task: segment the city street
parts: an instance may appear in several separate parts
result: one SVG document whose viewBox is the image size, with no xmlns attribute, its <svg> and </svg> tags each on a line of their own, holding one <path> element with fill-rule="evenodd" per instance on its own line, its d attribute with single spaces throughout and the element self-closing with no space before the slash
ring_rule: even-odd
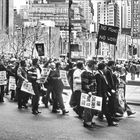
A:
<svg viewBox="0 0 140 140">
<path fill-rule="evenodd" d="M 131 80 L 131 78 L 130 73 L 127 74 L 127 78 L 126 93 L 126 99 L 129 104 L 138 105 L 140 105 L 140 78 L 137 78 L 137 76 L 135 76 L 135 80 Z"/>
<path fill-rule="evenodd" d="M 140 140 L 140 46 L 140 0 L 19 0 L 0 0 L 0 140 Z M 96 109 L 96 113 L 92 120 L 91 116 L 94 112 L 85 109 L 84 113 L 79 109 L 70 107 L 72 91 L 74 91 L 74 98 L 80 101 L 80 105 L 85 108 Z M 47 105 L 47 99 L 41 96 L 47 96 L 52 91 L 53 109 L 51 103 Z M 120 110 L 124 113 L 122 117 L 114 118 Z M 25 94 L 29 94 L 33 96 L 28 100 Z M 104 114 L 98 117 L 99 113 L 97 110 L 102 111 Z M 96 97 L 91 94 L 96 94 L 102 97 Z M 82 91 L 80 100 L 80 91 Z M 60 112 L 56 110 L 61 108 Z M 78 113 L 80 117 L 75 114 Z M 84 116 L 82 119 L 82 112 Z"/>
<path fill-rule="evenodd" d="M 68 103 L 70 96 L 70 92 L 66 91 L 69 95 L 63 95 L 66 107 L 70 112 L 69 114 L 64 116 L 60 114 L 55 114 L 51 113 L 51 107 L 48 108 L 50 109 L 46 109 L 42 103 L 40 101 L 40 110 L 42 113 L 36 116 L 34 116 L 31 112 L 31 107 L 27 110 L 18 110 L 17 105 L 15 102 L 11 102 L 8 95 L 5 99 L 5 103 L 0 104 L 0 111 L 1 109 L 0 118 L 0 140 L 94 140 L 100 140 L 98 139 L 105 140 L 139 140 L 140 134 L 139 132 L 140 128 L 140 110 L 139 106 L 135 105 L 130 105 L 130 106 L 136 113 L 134 116 L 128 117 L 125 113 L 123 119 L 122 117 L 120 121 L 118 127 L 108 127 L 106 121 L 100 122 L 98 121 L 97 117 L 95 117 L 95 121 L 96 123 L 95 128 L 91 129 L 84 128 L 82 125 L 82 120 L 78 119 L 77 116 L 69 106 Z"/>
</svg>

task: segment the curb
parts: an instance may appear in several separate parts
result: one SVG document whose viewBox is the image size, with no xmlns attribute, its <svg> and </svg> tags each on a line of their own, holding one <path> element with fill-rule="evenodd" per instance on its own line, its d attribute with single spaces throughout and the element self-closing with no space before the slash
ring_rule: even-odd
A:
<svg viewBox="0 0 140 140">
<path fill-rule="evenodd" d="M 127 101 L 127 104 L 133 105 L 140 106 L 140 102 L 135 102 Z"/>
</svg>

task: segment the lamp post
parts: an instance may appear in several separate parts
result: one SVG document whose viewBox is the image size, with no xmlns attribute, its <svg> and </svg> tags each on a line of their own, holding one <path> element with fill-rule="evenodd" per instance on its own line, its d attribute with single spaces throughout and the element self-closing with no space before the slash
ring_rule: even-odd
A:
<svg viewBox="0 0 140 140">
<path fill-rule="evenodd" d="M 71 45 L 71 6 L 73 2 L 71 1 L 73 0 L 69 0 L 68 12 L 69 26 L 69 41 L 68 45 L 69 43 L 68 48 L 68 55 L 67 55 L 70 60 L 71 58 L 71 47 L 70 49 Z"/>
</svg>

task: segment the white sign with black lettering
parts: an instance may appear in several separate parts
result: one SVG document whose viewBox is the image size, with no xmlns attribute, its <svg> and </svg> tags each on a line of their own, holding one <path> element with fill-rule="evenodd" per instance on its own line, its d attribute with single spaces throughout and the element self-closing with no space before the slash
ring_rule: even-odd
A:
<svg viewBox="0 0 140 140">
<path fill-rule="evenodd" d="M 15 77 L 11 76 L 9 78 L 9 90 L 16 90 L 16 82 Z"/>
<path fill-rule="evenodd" d="M 65 70 L 60 70 L 60 76 L 65 87 L 70 87 L 67 77 L 67 74 Z"/>
<path fill-rule="evenodd" d="M 0 85 L 6 85 L 7 83 L 6 71 L 0 71 Z"/>
<path fill-rule="evenodd" d="M 93 95 L 89 96 L 89 95 L 85 93 L 81 93 L 81 94 L 80 106 L 87 108 L 88 108 L 100 111 L 102 110 L 102 97 L 97 96 Z"/>
<path fill-rule="evenodd" d="M 34 95 L 35 95 L 34 91 L 33 90 L 32 83 L 23 81 L 21 88 L 21 91 Z"/>
</svg>

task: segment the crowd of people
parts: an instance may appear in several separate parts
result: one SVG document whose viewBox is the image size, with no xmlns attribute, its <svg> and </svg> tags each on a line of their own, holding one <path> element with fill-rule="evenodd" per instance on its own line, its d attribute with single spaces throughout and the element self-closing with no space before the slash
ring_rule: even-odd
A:
<svg viewBox="0 0 140 140">
<path fill-rule="evenodd" d="M 83 121 L 83 126 L 92 128 L 96 124 L 93 121 L 93 117 L 96 116 L 102 121 L 105 117 L 109 126 L 117 126 L 119 121 L 118 117 L 122 116 L 126 111 L 128 116 L 135 114 L 128 105 L 125 98 L 125 93 L 126 75 L 128 70 L 126 66 L 128 66 L 123 64 L 119 64 L 114 61 L 110 61 L 106 62 L 102 61 L 101 62 L 93 60 L 88 60 L 84 62 L 78 61 L 75 64 L 70 61 L 65 62 L 64 60 L 52 59 L 48 59 L 50 60 L 42 62 L 35 58 L 31 61 L 23 60 L 17 60 L 11 61 L 13 60 L 6 61 L 2 59 L 0 61 L 0 71 L 6 71 L 7 80 L 11 76 L 15 77 L 16 89 L 11 91 L 9 88 L 9 84 L 8 80 L 6 85 L 0 84 L 1 91 L 0 98 L 0 102 L 4 102 L 4 94 L 10 94 L 12 100 L 16 101 L 19 110 L 23 108 L 27 109 L 29 100 L 31 100 L 32 110 L 32 114 L 36 115 L 40 113 L 39 108 L 39 103 L 40 97 L 42 97 L 42 101 L 47 109 L 49 104 L 52 105 L 52 113 L 59 113 L 61 109 L 63 115 L 70 112 L 65 109 L 62 95 L 64 87 L 65 86 L 61 79 L 60 72 L 61 69 L 67 71 L 67 77 L 72 93 L 71 98 L 69 104 L 77 114 Z M 102 97 L 102 108 L 100 112 L 96 110 L 80 106 L 81 93 L 88 94 L 89 98 L 93 95 L 97 96 Z M 34 91 L 34 95 L 26 93 L 21 89 L 23 82 L 30 82 Z M 47 68 L 49 72 L 42 83 L 42 68 Z M 120 94 L 120 88 L 123 88 L 123 92 Z M 120 97 L 121 95 L 121 103 L 120 101 Z"/>
<path fill-rule="evenodd" d="M 125 67 L 121 64 L 121 65 L 117 64 L 113 61 L 108 61 L 107 63 L 103 62 L 96 63 L 98 62 L 91 60 L 86 62 L 86 66 L 85 68 L 82 62 L 77 63 L 76 69 L 74 70 L 73 71 L 73 81 L 72 90 L 73 88 L 73 93 L 71 99 L 70 104 L 73 108 L 73 109 L 79 116 L 79 117 L 83 119 L 83 125 L 86 127 L 94 127 L 94 122 L 92 122 L 93 118 L 93 116 L 98 115 L 99 120 L 103 120 L 105 115 L 108 125 L 109 126 L 117 126 L 118 124 L 117 122 L 119 121 L 116 117 L 123 115 L 126 110 L 128 116 L 135 114 L 135 112 L 132 112 L 125 99 L 125 92 L 126 76 L 127 72 Z M 87 93 L 89 96 L 94 95 L 99 96 L 103 98 L 102 107 L 102 111 L 98 112 L 94 110 L 88 108 L 84 108 L 80 106 L 80 100 L 81 94 L 82 92 Z M 118 89 L 122 88 L 124 92 L 121 92 L 121 98 L 123 95 L 122 103 L 123 101 L 123 105 L 122 106 L 119 98 L 120 94 L 119 91 L 123 91 Z"/>
</svg>

